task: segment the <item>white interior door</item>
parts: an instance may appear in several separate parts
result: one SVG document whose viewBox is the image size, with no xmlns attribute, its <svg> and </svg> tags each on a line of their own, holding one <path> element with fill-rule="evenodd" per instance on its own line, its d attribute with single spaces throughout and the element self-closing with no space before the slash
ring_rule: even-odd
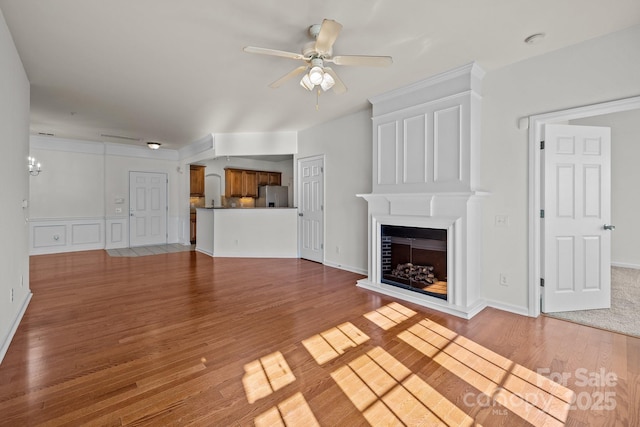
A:
<svg viewBox="0 0 640 427">
<path fill-rule="evenodd" d="M 167 175 L 163 173 L 135 172 L 130 172 L 130 247 L 161 244 L 167 244 Z"/>
<path fill-rule="evenodd" d="M 543 238 L 542 277 L 544 281 L 542 311 L 550 312 L 605 308 L 610 307 L 611 285 L 611 231 L 609 227 L 611 212 L 610 128 L 561 125 L 547 125 L 545 129 L 545 146 L 543 152 L 544 182 L 542 233 Z"/>
<path fill-rule="evenodd" d="M 301 159 L 298 161 L 299 215 L 299 245 L 301 258 L 323 263 L 323 224 L 324 220 L 323 205 L 323 184 L 324 180 L 323 173 L 323 167 L 324 161 L 322 157 L 313 157 L 315 158 Z"/>
</svg>

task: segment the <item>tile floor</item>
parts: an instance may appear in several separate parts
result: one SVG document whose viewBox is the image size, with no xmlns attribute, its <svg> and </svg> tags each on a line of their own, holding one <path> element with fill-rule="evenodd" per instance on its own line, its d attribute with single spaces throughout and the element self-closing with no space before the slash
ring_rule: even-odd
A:
<svg viewBox="0 0 640 427">
<path fill-rule="evenodd" d="M 184 245 L 176 243 L 170 244 L 138 247 L 114 249 L 110 249 L 106 250 L 110 256 L 117 257 L 133 257 L 153 255 L 188 251 L 192 251 L 195 249 L 195 245 Z"/>
</svg>

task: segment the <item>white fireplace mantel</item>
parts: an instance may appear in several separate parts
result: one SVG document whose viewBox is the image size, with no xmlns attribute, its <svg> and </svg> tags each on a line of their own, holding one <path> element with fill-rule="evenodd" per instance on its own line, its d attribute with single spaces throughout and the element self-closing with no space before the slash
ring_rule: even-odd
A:
<svg viewBox="0 0 640 427">
<path fill-rule="evenodd" d="M 486 306 L 481 296 L 481 213 L 480 202 L 488 193 L 477 190 L 480 160 L 480 136 L 481 82 L 484 72 L 474 63 L 411 85 L 410 90 L 404 88 L 373 98 L 373 193 L 357 195 L 368 201 L 369 248 L 368 278 L 358 281 L 358 286 L 419 304 L 469 319 Z M 381 282 L 381 225 L 442 229 L 447 230 L 447 296 L 446 300 Z"/>
</svg>

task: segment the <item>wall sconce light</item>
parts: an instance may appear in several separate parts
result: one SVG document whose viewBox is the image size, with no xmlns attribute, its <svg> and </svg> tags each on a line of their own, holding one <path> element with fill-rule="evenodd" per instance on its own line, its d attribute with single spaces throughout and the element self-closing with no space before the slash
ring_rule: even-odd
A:
<svg viewBox="0 0 640 427">
<path fill-rule="evenodd" d="M 155 150 L 159 149 L 161 145 L 160 143 L 156 142 L 147 142 L 147 145 L 150 149 Z"/>
<path fill-rule="evenodd" d="M 28 171 L 30 175 L 35 176 L 39 175 L 41 171 L 41 164 L 33 157 L 28 157 Z"/>
</svg>

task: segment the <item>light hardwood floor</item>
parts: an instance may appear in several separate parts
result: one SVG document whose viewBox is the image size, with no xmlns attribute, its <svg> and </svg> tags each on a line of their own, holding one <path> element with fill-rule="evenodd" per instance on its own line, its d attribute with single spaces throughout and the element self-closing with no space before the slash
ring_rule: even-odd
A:
<svg viewBox="0 0 640 427">
<path fill-rule="evenodd" d="M 527 426 L 531 425 L 630 426 L 640 425 L 640 340 L 547 317 L 528 318 L 488 308 L 468 321 L 356 288 L 359 275 L 296 259 L 213 259 L 196 251 L 131 258 L 109 257 L 103 250 L 31 257 L 31 286 L 34 296 L 0 369 L 0 425 L 193 425 L 214 426 L 243 425 L 332 426 L 387 425 L 440 425 Z"/>
</svg>

